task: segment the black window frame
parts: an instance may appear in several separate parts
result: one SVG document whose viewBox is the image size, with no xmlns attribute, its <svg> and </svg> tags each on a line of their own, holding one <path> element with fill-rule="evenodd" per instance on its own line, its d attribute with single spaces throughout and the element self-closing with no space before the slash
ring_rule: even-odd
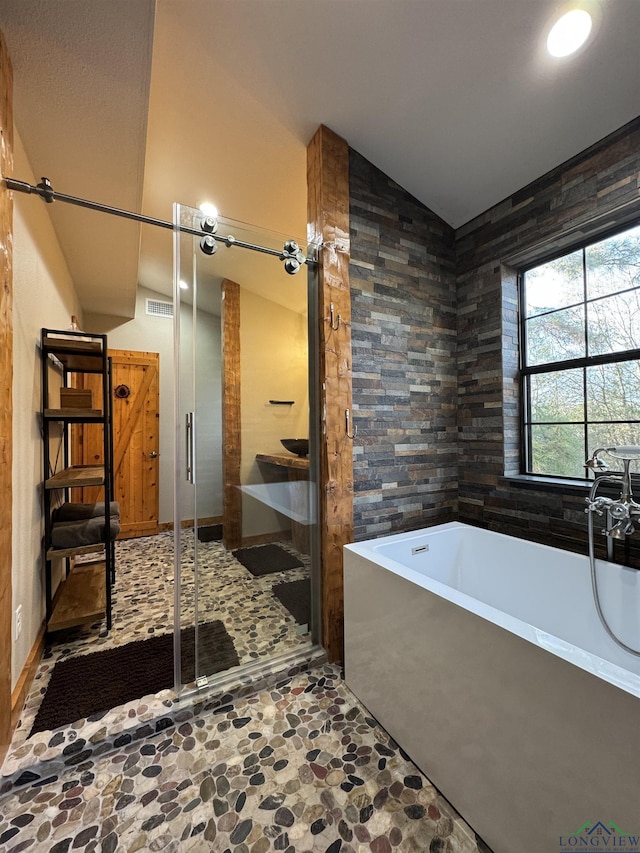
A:
<svg viewBox="0 0 640 853">
<path fill-rule="evenodd" d="M 581 483 L 588 479 L 586 473 L 584 477 L 573 477 L 559 473 L 541 473 L 531 470 L 532 450 L 532 434 L 531 427 L 537 424 L 552 425 L 575 425 L 584 428 L 584 456 L 585 462 L 596 447 L 589 447 L 588 425 L 624 423 L 640 424 L 640 419 L 629 419 L 624 421 L 606 420 L 588 420 L 586 378 L 588 367 L 632 361 L 640 361 L 640 348 L 613 353 L 568 359 L 532 366 L 526 364 L 527 342 L 525 307 L 525 276 L 528 271 L 581 250 L 583 273 L 583 298 L 581 302 L 544 312 L 537 316 L 542 316 L 572 307 L 585 306 L 584 321 L 585 350 L 588 354 L 588 319 L 587 304 L 626 292 L 635 291 L 639 288 L 630 288 L 587 300 L 586 251 L 589 247 L 631 230 L 640 226 L 640 218 L 571 245 L 558 252 L 539 258 L 517 270 L 519 355 L 520 441 L 520 470 L 523 475 L 558 480 L 573 480 Z M 583 421 L 536 422 L 531 420 L 530 376 L 538 374 L 549 374 L 572 369 L 583 369 Z"/>
</svg>

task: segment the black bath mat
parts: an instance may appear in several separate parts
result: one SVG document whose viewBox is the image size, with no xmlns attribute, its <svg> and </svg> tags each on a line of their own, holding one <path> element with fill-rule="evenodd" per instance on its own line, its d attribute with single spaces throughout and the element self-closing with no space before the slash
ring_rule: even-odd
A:
<svg viewBox="0 0 640 853">
<path fill-rule="evenodd" d="M 232 552 L 234 557 L 256 577 L 294 568 L 299 568 L 304 565 L 295 557 L 277 545 L 269 544 L 260 546 L 238 549 Z"/>
<path fill-rule="evenodd" d="M 31 730 L 31 735 L 40 731 L 51 730 L 87 717 L 105 712 L 117 706 L 173 686 L 173 633 L 168 633 L 115 648 L 67 659 L 56 663 L 43 700 Z M 198 635 L 201 666 L 199 675 L 209 675 L 238 665 L 239 661 L 233 642 L 221 621 L 200 624 Z M 181 630 L 182 680 L 187 683 L 195 680 L 194 626 Z"/>
<path fill-rule="evenodd" d="M 210 525 L 198 528 L 198 539 L 202 542 L 222 541 L 223 531 L 222 524 L 217 524 L 215 525 Z"/>
<path fill-rule="evenodd" d="M 299 625 L 309 625 L 311 612 L 310 580 L 308 578 L 291 582 L 287 582 L 275 585 L 272 590 L 274 594 L 291 614 Z"/>
</svg>

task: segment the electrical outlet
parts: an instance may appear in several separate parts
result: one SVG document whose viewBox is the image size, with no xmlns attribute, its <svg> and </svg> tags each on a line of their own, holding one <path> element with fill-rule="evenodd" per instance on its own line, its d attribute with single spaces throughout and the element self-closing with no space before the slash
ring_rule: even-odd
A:
<svg viewBox="0 0 640 853">
<path fill-rule="evenodd" d="M 14 639 L 16 640 L 20 637 L 22 629 L 22 605 L 19 605 L 15 611 L 15 635 Z"/>
</svg>

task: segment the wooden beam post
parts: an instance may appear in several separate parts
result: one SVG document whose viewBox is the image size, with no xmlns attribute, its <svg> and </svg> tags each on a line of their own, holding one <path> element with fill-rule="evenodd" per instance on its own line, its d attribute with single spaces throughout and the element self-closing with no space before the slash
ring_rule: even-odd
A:
<svg viewBox="0 0 640 853">
<path fill-rule="evenodd" d="M 11 193 L 2 185 L 0 189 L 0 520 L 0 762 L 8 746 L 11 734 L 11 666 L 12 644 L 12 425 L 13 337 L 12 298 L 12 244 L 13 206 Z M 11 63 L 4 37 L 0 31 L 0 178 L 13 176 L 13 115 L 12 108 L 13 76 Z"/>
<path fill-rule="evenodd" d="M 318 310 L 319 324 L 319 410 L 323 415 L 320 433 L 320 514 L 322 613 L 322 642 L 331 661 L 343 659 L 344 611 L 342 546 L 353 541 L 353 460 L 352 441 L 346 433 L 346 412 L 352 408 L 351 305 L 349 282 L 350 238 L 349 227 L 349 151 L 347 142 L 322 125 L 309 144 L 307 152 L 308 216 L 308 240 L 322 244 L 319 253 Z M 331 304 L 334 318 L 342 317 L 337 330 L 331 328 Z"/>
<path fill-rule="evenodd" d="M 242 493 L 240 489 L 242 424 L 241 423 L 241 376 L 240 353 L 240 286 L 235 282 L 225 279 L 222 283 L 222 372 L 223 376 L 222 405 L 223 483 L 223 544 L 225 549 L 230 551 L 242 545 Z"/>
</svg>

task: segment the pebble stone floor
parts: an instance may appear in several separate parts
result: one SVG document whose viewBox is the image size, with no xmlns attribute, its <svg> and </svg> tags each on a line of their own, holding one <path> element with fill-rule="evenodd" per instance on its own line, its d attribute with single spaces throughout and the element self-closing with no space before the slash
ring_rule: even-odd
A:
<svg viewBox="0 0 640 853">
<path fill-rule="evenodd" d="M 487 848 L 349 692 L 337 667 L 328 664 L 211 712 L 181 722 L 179 716 L 172 728 L 94 759 L 65 769 L 59 776 L 0 797 L 0 849 L 6 853 L 29 850 L 56 853 L 133 853 L 137 851 L 218 851 L 222 853 L 264 853 L 268 851 L 340 853 L 392 853 L 396 851 L 423 853 L 487 853 Z M 80 737 L 76 750 L 83 750 Z"/>
<path fill-rule="evenodd" d="M 107 649 L 173 631 L 174 571 L 173 532 L 116 542 L 116 579 L 112 600 L 113 628 L 107 635 L 104 622 L 56 633 L 39 666 L 10 746 L 9 757 L 19 754 L 24 762 L 30 746 L 40 751 L 46 732 L 29 739 L 29 734 L 55 664 L 69 657 Z M 271 591 L 273 586 L 284 581 L 295 581 L 309 576 L 309 558 L 294 551 L 289 541 L 277 544 L 299 558 L 303 567 L 255 577 L 218 542 L 198 542 L 198 622 L 221 620 L 233 640 L 241 665 L 308 645 L 310 639 Z M 195 600 L 194 588 L 193 531 L 183 531 L 183 563 L 181 583 L 181 626 L 193 624 Z M 106 728 L 121 723 L 122 709 L 114 709 L 101 720 Z M 146 710 L 148 703 L 140 702 L 139 707 Z"/>
<path fill-rule="evenodd" d="M 199 714 L 177 711 L 173 725 L 152 736 L 96 753 L 85 759 L 84 720 L 64 729 L 60 760 L 31 784 L 0 794 L 0 850 L 105 853 L 144 851 L 211 851 L 248 853 L 325 851 L 331 853 L 422 851 L 433 853 L 486 853 L 486 847 L 349 692 L 337 667 L 326 665 L 321 669 L 297 675 L 273 688 Z M 29 743 L 50 739 L 50 732 L 26 739 L 56 660 L 100 650 L 172 630 L 173 574 L 172 533 L 117 543 L 117 581 L 114 590 L 114 627 L 108 636 L 100 624 L 59 634 L 40 665 L 10 749 L 29 758 Z M 309 576 L 308 560 L 302 568 L 255 578 L 218 543 L 199 543 L 200 618 L 223 620 L 243 663 L 299 647 L 310 640 L 270 591 L 276 583 Z M 193 619 L 193 537 L 187 531 L 182 589 L 183 623 Z M 121 722 L 116 708 L 99 722 L 107 726 Z M 280 545 L 293 553 L 289 542 Z"/>
</svg>

